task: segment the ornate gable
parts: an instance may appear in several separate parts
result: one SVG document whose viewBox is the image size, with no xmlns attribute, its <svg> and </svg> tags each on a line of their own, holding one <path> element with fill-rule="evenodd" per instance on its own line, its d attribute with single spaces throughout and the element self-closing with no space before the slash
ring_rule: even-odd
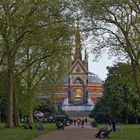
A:
<svg viewBox="0 0 140 140">
<path fill-rule="evenodd" d="M 86 74 L 87 72 L 86 66 L 80 61 L 82 60 L 77 59 L 73 64 L 70 70 L 69 69 L 69 74 Z"/>
</svg>

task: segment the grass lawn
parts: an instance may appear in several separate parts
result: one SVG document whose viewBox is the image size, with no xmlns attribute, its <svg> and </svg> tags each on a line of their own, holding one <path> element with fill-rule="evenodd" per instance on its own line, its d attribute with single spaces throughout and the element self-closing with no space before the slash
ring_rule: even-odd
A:
<svg viewBox="0 0 140 140">
<path fill-rule="evenodd" d="M 120 126 L 120 130 L 119 130 L 115 132 L 111 132 L 108 138 L 108 140 L 140 140 L 140 124 L 135 125 L 137 124 L 131 124 L 125 125 L 121 124 Z M 99 129 L 105 127 L 105 124 L 102 124 L 98 126 Z"/>
<path fill-rule="evenodd" d="M 43 130 L 36 130 L 34 127 L 32 130 L 26 129 L 21 128 L 23 127 L 8 129 L 9 128 L 0 129 L 0 140 L 31 140 L 36 137 L 43 134 L 48 133 L 48 132 L 56 130 L 56 128 L 55 124 L 45 124 L 45 130 L 41 131 Z"/>
<path fill-rule="evenodd" d="M 113 132 L 110 134 L 108 139 L 111 140 L 140 140 L 140 123 L 139 125 L 135 125 L 131 124 L 133 125 L 123 125 L 121 126 L 121 130 L 119 130 L 115 132 Z"/>
</svg>

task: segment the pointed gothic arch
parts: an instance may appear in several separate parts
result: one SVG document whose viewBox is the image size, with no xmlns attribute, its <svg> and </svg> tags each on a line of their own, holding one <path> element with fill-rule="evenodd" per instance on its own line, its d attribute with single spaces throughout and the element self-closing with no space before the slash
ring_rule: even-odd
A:
<svg viewBox="0 0 140 140">
<path fill-rule="evenodd" d="M 81 77 L 77 76 L 79 77 L 75 77 L 74 81 L 73 79 L 73 84 L 82 84 L 83 86 L 84 82 L 84 81 Z"/>
</svg>

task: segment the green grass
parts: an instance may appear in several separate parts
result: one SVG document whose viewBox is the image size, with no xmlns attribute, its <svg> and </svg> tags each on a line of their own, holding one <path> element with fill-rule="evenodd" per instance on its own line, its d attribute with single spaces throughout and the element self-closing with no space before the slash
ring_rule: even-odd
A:
<svg viewBox="0 0 140 140">
<path fill-rule="evenodd" d="M 115 132 L 112 132 L 109 136 L 109 140 L 140 140 L 140 125 L 122 125 L 121 128 L 122 129 Z"/>
<path fill-rule="evenodd" d="M 56 130 L 55 124 L 45 124 L 45 130 L 41 131 L 42 130 L 36 130 L 34 127 L 32 130 L 26 129 L 21 128 L 23 127 L 8 129 L 9 128 L 0 129 L 0 140 L 32 140 L 34 138 L 39 136 L 40 135 L 48 133 L 48 132 Z"/>
<path fill-rule="evenodd" d="M 31 140 L 36 137 L 38 137 L 38 136 L 49 132 L 52 131 L 56 130 L 56 128 L 55 124 L 45 124 L 45 130 L 43 131 L 36 130 L 34 127 L 32 130 L 24 129 L 22 127 L 9 129 L 5 128 L 2 129 L 1 127 L 0 131 L 0 140 Z M 131 124 L 133 125 L 121 125 L 120 127 L 121 129 L 115 132 L 111 132 L 111 134 L 109 136 L 108 140 L 140 140 L 140 125 L 135 125 Z M 106 126 L 103 124 L 99 125 L 98 128 L 101 128 Z"/>
<path fill-rule="evenodd" d="M 108 138 L 108 140 L 140 140 L 140 124 L 135 125 L 135 124 L 122 125 L 122 124 L 118 127 L 121 129 L 115 132 L 111 132 Z M 98 126 L 98 128 L 102 128 L 106 126 L 103 124 L 102 124 Z"/>
</svg>

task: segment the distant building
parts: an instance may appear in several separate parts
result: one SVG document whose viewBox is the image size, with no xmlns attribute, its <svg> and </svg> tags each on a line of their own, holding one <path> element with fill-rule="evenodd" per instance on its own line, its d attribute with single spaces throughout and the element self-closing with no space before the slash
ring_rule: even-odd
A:
<svg viewBox="0 0 140 140">
<path fill-rule="evenodd" d="M 59 109 L 60 108 L 63 109 L 65 111 L 91 111 L 93 108 L 96 102 L 103 94 L 103 89 L 102 85 L 103 83 L 101 79 L 95 74 L 88 71 L 88 59 L 86 49 L 85 52 L 85 57 L 83 61 L 82 56 L 81 50 L 82 50 L 80 35 L 80 28 L 78 23 L 76 29 L 75 34 L 75 49 L 74 60 L 72 63 L 67 75 L 64 78 L 64 84 L 60 89 L 59 93 L 57 93 L 57 97 L 56 101 Z"/>
</svg>

